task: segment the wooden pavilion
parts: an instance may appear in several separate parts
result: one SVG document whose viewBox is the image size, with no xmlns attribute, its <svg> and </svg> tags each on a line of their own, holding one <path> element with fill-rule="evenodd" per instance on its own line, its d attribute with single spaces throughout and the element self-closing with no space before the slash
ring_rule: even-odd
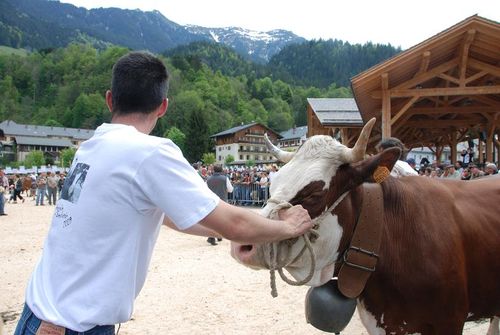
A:
<svg viewBox="0 0 500 335">
<path fill-rule="evenodd" d="M 339 139 L 346 145 L 350 146 L 354 144 L 363 126 L 363 122 L 354 98 L 307 98 L 307 116 L 308 128 L 307 137 L 315 135 L 329 135 Z"/>
<path fill-rule="evenodd" d="M 408 148 L 426 146 L 434 150 L 438 158 L 445 146 L 450 146 L 452 162 L 457 158 L 456 149 L 457 143 L 473 139 L 479 139 L 479 152 L 486 151 L 486 161 L 494 161 L 494 148 L 499 146 L 498 135 L 500 124 L 500 24 L 482 17 L 474 15 L 409 49 L 357 75 L 351 79 L 352 90 L 364 123 L 373 117 L 377 118 L 371 141 L 376 143 L 382 138 L 393 136 L 402 140 Z M 482 148 L 484 140 L 486 147 Z"/>
</svg>

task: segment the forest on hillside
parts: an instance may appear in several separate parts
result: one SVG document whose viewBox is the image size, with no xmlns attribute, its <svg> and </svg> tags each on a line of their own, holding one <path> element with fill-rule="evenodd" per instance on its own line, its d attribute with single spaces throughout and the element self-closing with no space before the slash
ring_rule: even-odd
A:
<svg viewBox="0 0 500 335">
<path fill-rule="evenodd" d="M 249 79 L 247 75 L 226 76 L 191 57 L 163 58 L 170 72 L 169 109 L 165 118 L 161 119 L 154 131 L 154 135 L 165 136 L 171 127 L 177 127 L 186 137 L 186 153 L 194 161 L 210 149 L 209 136 L 223 130 L 242 123 L 261 122 L 278 131 L 288 129 L 295 124 L 302 125 L 306 122 L 305 118 L 306 98 L 325 96 L 345 97 L 351 95 L 348 89 L 336 88 L 329 90 L 320 90 L 316 88 L 293 87 L 279 80 L 275 81 L 268 77 Z M 110 85 L 112 67 L 118 58 L 129 51 L 125 48 L 113 47 L 100 51 L 88 45 L 74 44 L 67 47 L 30 53 L 26 56 L 0 54 L 0 120 L 13 120 L 19 123 L 35 124 L 94 129 L 103 122 L 109 121 L 110 115 L 105 105 L 104 94 Z M 192 138 L 202 138 L 204 143 L 196 143 L 196 147 L 189 147 Z"/>
<path fill-rule="evenodd" d="M 160 120 L 153 132 L 155 135 L 168 137 L 173 135 L 185 139 L 180 145 L 190 161 L 196 161 L 205 153 L 211 151 L 210 135 L 240 124 L 259 122 L 277 131 L 281 131 L 306 124 L 306 99 L 312 97 L 351 97 L 350 89 L 336 84 L 344 79 L 332 77 L 328 83 L 323 77 L 321 86 L 292 84 L 280 79 L 272 72 L 272 68 L 248 62 L 228 48 L 213 44 L 198 43 L 188 48 L 184 48 L 159 56 L 166 63 L 170 73 L 169 108 L 165 117 Z M 113 46 L 103 49 L 97 49 L 88 44 L 71 44 L 65 48 L 45 49 L 25 54 L 0 53 L 0 121 L 11 120 L 20 123 L 94 129 L 102 123 L 110 120 L 110 115 L 105 104 L 104 95 L 110 84 L 112 67 L 118 58 L 128 52 L 127 48 Z M 290 81 L 300 83 L 289 74 Z"/>
</svg>

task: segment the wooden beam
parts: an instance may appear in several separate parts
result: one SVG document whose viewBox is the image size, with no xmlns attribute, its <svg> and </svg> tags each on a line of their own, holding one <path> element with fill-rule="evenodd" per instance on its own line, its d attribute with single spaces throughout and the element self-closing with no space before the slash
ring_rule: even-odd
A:
<svg viewBox="0 0 500 335">
<path fill-rule="evenodd" d="M 388 88 L 389 82 L 388 73 L 383 73 L 381 76 L 382 98 L 381 125 L 382 134 L 382 138 L 391 137 L 391 103 L 390 92 Z"/>
<path fill-rule="evenodd" d="M 447 62 L 437 66 L 433 68 L 428 71 L 418 75 L 392 88 L 393 89 L 411 88 L 428 80 L 434 78 L 439 74 L 447 71 L 457 66 L 458 64 L 458 58 L 454 58 Z"/>
<path fill-rule="evenodd" d="M 423 52 L 421 61 L 419 69 L 416 74 L 417 75 L 424 73 L 428 70 L 428 68 L 430 61 L 431 52 L 430 51 L 427 51 Z"/>
<path fill-rule="evenodd" d="M 407 121 L 404 125 L 405 127 L 426 128 L 446 129 L 453 126 L 459 128 L 470 127 L 481 124 L 485 125 L 489 122 L 483 119 L 472 119 L 470 120 L 429 120 L 421 121 L 423 120 L 413 121 Z"/>
<path fill-rule="evenodd" d="M 412 115 L 407 113 L 406 114 L 402 116 L 401 121 L 396 124 L 392 128 L 393 131 L 399 131 L 400 128 L 404 128 L 405 124 L 406 123 L 408 119 L 410 119 Z"/>
<path fill-rule="evenodd" d="M 485 63 L 481 61 L 470 58 L 468 62 L 469 66 L 479 70 L 485 71 L 497 77 L 500 77 L 500 68 L 497 66 L 491 65 L 487 63 Z"/>
<path fill-rule="evenodd" d="M 456 107 L 452 106 L 442 107 L 413 107 L 408 110 L 408 114 L 409 113 L 413 115 L 418 114 L 432 115 L 441 114 L 457 113 L 459 114 L 474 113 L 483 113 L 481 112 L 489 113 L 493 113 L 500 110 L 500 105 L 496 107 L 484 106 L 468 106 Z"/>
<path fill-rule="evenodd" d="M 494 86 L 488 86 L 466 87 L 438 88 L 414 89 L 390 89 L 390 98 L 400 98 L 416 96 L 420 97 L 433 96 L 446 96 L 469 95 L 500 94 L 500 85 Z M 376 99 L 382 99 L 382 91 L 372 91 L 372 97 Z"/>
<path fill-rule="evenodd" d="M 444 105 L 442 106 L 448 105 L 445 102 L 440 100 L 439 97 L 424 97 L 428 100 L 432 102 L 434 102 L 435 106 L 436 107 L 440 105 Z"/>
<path fill-rule="evenodd" d="M 403 116 L 408 109 L 420 98 L 418 97 L 412 97 L 397 113 L 390 121 L 392 126 L 395 122 Z"/>
<path fill-rule="evenodd" d="M 478 96 L 473 96 L 469 97 L 470 99 L 479 101 L 480 102 L 490 106 L 493 106 L 498 109 L 499 105 L 500 105 L 500 101 L 494 99 L 487 96 L 477 95 Z"/>
<path fill-rule="evenodd" d="M 469 58 L 469 52 L 470 46 L 472 43 L 474 39 L 476 32 L 476 30 L 472 29 L 468 30 L 465 38 L 463 42 L 462 47 L 460 51 L 460 56 L 459 75 L 460 85 L 461 87 L 465 87 L 465 80 L 467 67 L 467 63 Z"/>
<path fill-rule="evenodd" d="M 476 80 L 490 73 L 487 72 L 489 71 L 485 71 L 483 70 L 465 79 L 465 85 L 466 85 L 471 82 Z"/>
<path fill-rule="evenodd" d="M 449 82 L 452 82 L 458 85 L 460 85 L 460 80 L 449 75 L 442 73 L 440 74 L 437 75 L 437 76 Z"/>
<path fill-rule="evenodd" d="M 459 96 L 455 98 L 447 101 L 448 102 L 447 106 L 448 106 L 452 105 L 461 100 L 465 98 L 461 96 Z"/>
<path fill-rule="evenodd" d="M 395 89 L 405 89 L 414 87 L 419 84 L 428 80 L 436 77 L 438 74 L 443 73 L 457 66 L 459 62 L 459 58 L 455 58 L 438 66 L 433 68 L 426 72 L 418 75 L 409 80 L 398 85 L 392 88 Z"/>
</svg>

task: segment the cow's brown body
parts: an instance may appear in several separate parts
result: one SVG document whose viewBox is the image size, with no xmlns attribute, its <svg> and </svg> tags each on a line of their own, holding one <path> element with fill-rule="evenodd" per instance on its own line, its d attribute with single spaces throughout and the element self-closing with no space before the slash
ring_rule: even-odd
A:
<svg viewBox="0 0 500 335">
<path fill-rule="evenodd" d="M 375 120 L 371 119 L 365 126 L 354 148 L 349 149 L 328 136 L 312 136 L 294 155 L 272 147 L 271 152 L 288 163 L 274 175 L 270 190 L 272 200 L 262 211 L 262 215 L 270 215 L 277 203 L 288 202 L 293 205 L 301 204 L 318 224 L 318 236 L 312 246 L 315 257 L 314 262 L 301 254 L 305 243 L 299 238 L 292 246 L 280 248 L 282 266 L 297 280 L 311 278 L 306 284 L 312 286 L 322 285 L 334 276 L 334 267 L 350 244 L 357 218 L 362 207 L 363 183 L 381 182 L 384 201 L 382 222 L 373 222 L 382 232 L 378 263 L 358 299 L 358 307 L 362 321 L 370 334 L 437 334 L 461 334 L 465 321 L 500 316 L 500 176 L 469 181 L 447 180 L 416 176 L 383 179 L 399 159 L 400 149 L 391 148 L 370 157 L 364 157 L 367 140 Z M 270 245 L 239 245 L 233 242 L 232 255 L 240 262 L 253 268 L 267 268 L 270 261 Z"/>
<path fill-rule="evenodd" d="M 407 177 L 400 179 L 391 178 L 382 184 L 384 196 L 384 213 L 383 232 L 377 269 L 371 276 L 359 300 L 376 319 L 378 327 L 386 330 L 387 334 L 421 333 L 426 334 L 460 334 L 466 319 L 473 320 L 500 315 L 500 206 L 500 178 L 486 179 L 467 182 L 430 179 L 423 177 Z M 355 214 L 362 206 L 358 188 L 352 192 L 335 210 L 344 232 L 353 232 Z M 342 238 L 340 249 L 347 248 L 351 233 L 345 233 Z"/>
</svg>

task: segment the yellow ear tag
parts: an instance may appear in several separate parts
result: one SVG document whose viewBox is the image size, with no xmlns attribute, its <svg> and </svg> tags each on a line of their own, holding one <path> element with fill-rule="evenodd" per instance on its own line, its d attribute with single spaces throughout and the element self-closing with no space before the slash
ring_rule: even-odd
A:
<svg viewBox="0 0 500 335">
<path fill-rule="evenodd" d="M 390 171 L 387 167 L 383 166 L 378 166 L 374 172 L 372 178 L 373 176 L 374 181 L 379 184 L 383 182 L 385 180 L 390 176 Z"/>
</svg>

